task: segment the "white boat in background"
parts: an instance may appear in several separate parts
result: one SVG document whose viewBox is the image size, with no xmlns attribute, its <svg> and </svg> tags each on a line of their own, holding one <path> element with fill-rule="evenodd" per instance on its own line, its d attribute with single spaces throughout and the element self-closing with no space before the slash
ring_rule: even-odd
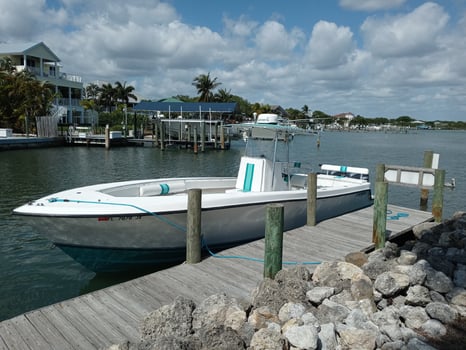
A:
<svg viewBox="0 0 466 350">
<path fill-rule="evenodd" d="M 275 113 L 262 113 L 257 115 L 254 112 L 254 121 L 236 124 L 231 124 L 227 126 L 231 129 L 231 136 L 240 136 L 245 140 L 250 132 L 251 128 L 257 127 L 264 128 L 269 128 L 275 130 L 287 131 L 287 132 L 295 135 L 298 134 L 310 134 L 309 130 L 304 129 L 297 126 L 294 122 L 282 117 Z"/>
<path fill-rule="evenodd" d="M 288 146 L 294 137 L 287 131 L 264 128 L 253 128 L 246 147 L 246 155 L 242 156 L 237 177 L 191 177 L 138 180 L 100 184 L 66 190 L 30 202 L 13 210 L 14 214 L 23 216 L 42 234 L 74 259 L 91 270 L 98 272 L 112 272 L 160 264 L 181 262 L 185 260 L 187 199 L 189 189 L 202 189 L 202 228 L 203 242 L 214 251 L 262 238 L 265 230 L 265 204 L 280 203 L 284 205 L 284 229 L 289 230 L 306 224 L 307 197 L 307 170 L 289 159 L 279 160 L 277 149 L 280 145 Z M 317 222 L 368 206 L 373 204 L 368 176 L 368 169 L 326 165 L 317 178 Z M 260 142 L 263 147 L 252 147 L 251 142 Z"/>
</svg>

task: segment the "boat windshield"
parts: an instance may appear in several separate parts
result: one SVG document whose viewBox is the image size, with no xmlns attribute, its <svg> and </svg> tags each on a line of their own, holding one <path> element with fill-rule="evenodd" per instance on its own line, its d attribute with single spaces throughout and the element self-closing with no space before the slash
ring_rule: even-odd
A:
<svg viewBox="0 0 466 350">
<path fill-rule="evenodd" d="M 284 162 L 288 163 L 291 161 L 290 157 L 290 152 L 294 153 L 292 147 L 295 137 L 304 137 L 309 138 L 310 134 L 304 134 L 291 132 L 289 128 L 271 127 L 259 127 L 255 126 L 250 128 L 247 132 L 248 132 L 245 151 L 245 155 L 251 157 L 262 157 L 270 160 L 274 162 Z M 291 156 L 296 156 L 293 153 Z"/>
</svg>

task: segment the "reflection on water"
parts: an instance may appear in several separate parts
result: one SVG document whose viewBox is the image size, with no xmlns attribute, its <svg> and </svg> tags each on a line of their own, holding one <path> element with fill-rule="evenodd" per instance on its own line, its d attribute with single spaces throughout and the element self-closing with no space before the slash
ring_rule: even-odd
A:
<svg viewBox="0 0 466 350">
<path fill-rule="evenodd" d="M 232 149 L 225 151 L 207 151 L 196 155 L 186 150 L 161 150 L 154 148 L 115 148 L 107 151 L 102 148 L 72 147 L 0 152 L 0 171 L 0 271 L 0 321 L 27 311 L 127 280 L 149 272 L 140 270 L 135 274 L 97 275 L 78 264 L 38 234 L 20 218 L 11 215 L 12 209 L 30 200 L 68 188 L 105 182 L 149 178 L 181 176 L 235 176 L 244 147 L 242 140 L 232 143 Z M 447 170 L 446 179 L 456 178 L 457 186 L 454 190 L 445 189 L 444 216 L 450 216 L 458 209 L 466 210 L 466 190 L 463 173 L 465 168 L 464 149 L 466 142 L 466 132 L 420 131 L 416 133 L 401 134 L 338 132 L 323 133 L 320 137 L 320 148 L 317 147 L 317 138 L 296 137 L 290 151 L 290 161 L 301 161 L 303 166 L 309 166 L 317 170 L 320 163 L 368 167 L 373 175 L 377 164 L 382 163 L 393 165 L 423 166 L 423 152 L 430 149 L 440 154 L 440 168 Z M 389 189 L 389 203 L 418 209 L 420 193 L 418 189 L 391 185 Z"/>
</svg>

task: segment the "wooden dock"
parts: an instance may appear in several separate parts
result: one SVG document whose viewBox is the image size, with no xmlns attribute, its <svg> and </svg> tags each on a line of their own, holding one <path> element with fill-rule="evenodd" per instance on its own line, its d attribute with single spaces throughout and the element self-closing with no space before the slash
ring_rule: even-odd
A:
<svg viewBox="0 0 466 350">
<path fill-rule="evenodd" d="M 110 287 L 26 313 L 0 323 L 0 349 L 99 349 L 126 340 L 139 341 L 139 324 L 147 314 L 163 305 L 171 303 L 177 296 L 182 295 L 198 303 L 213 294 L 224 293 L 237 298 L 246 298 L 262 279 L 263 273 L 263 263 L 244 259 L 210 257 L 195 265 L 183 264 Z M 373 217 L 373 208 L 371 207 L 318 223 L 315 227 L 305 226 L 285 233 L 283 245 L 284 249 L 283 261 L 303 263 L 343 260 L 345 255 L 351 252 L 367 250 L 371 245 Z M 411 227 L 419 223 L 432 220 L 432 215 L 427 212 L 389 205 L 390 214 L 387 223 L 387 234 L 391 236 L 409 231 Z M 261 259 L 264 257 L 264 239 L 230 249 L 218 254 L 224 256 L 244 256 Z M 305 265 L 309 270 L 313 271 L 316 265 Z"/>
</svg>

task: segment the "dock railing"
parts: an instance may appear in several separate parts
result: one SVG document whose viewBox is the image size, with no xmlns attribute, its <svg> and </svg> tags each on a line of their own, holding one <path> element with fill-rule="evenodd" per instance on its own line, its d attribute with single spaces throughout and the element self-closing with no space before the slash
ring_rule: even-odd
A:
<svg viewBox="0 0 466 350">
<path fill-rule="evenodd" d="M 441 169 L 434 169 L 433 167 L 413 167 L 393 165 L 378 164 L 376 170 L 376 176 L 374 200 L 373 231 L 373 242 L 377 248 L 382 248 L 385 244 L 388 195 L 388 185 L 391 184 L 421 188 L 421 205 L 427 205 L 428 191 L 433 189 L 432 212 L 435 222 L 441 222 L 443 213 L 443 195 L 445 183 L 445 170 Z M 436 166 L 431 159 L 436 159 L 429 155 L 430 151 L 426 151 L 424 159 L 424 165 L 426 166 L 426 159 L 430 159 L 431 166 Z"/>
</svg>

